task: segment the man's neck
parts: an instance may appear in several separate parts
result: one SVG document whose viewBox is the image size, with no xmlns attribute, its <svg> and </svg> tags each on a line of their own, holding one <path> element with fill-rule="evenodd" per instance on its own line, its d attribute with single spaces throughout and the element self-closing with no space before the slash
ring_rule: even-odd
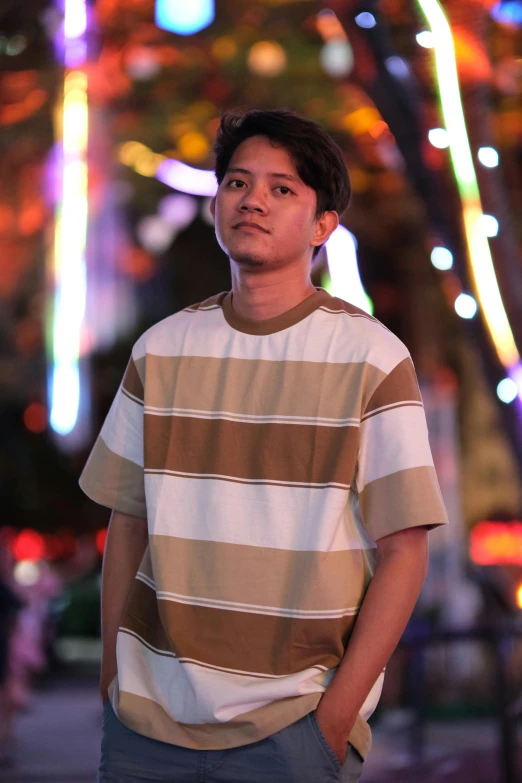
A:
<svg viewBox="0 0 522 783">
<path fill-rule="evenodd" d="M 283 277 L 278 273 L 249 275 L 237 274 L 238 270 L 232 269 L 232 305 L 235 312 L 242 317 L 252 320 L 265 320 L 276 317 L 290 310 L 315 293 L 317 293 L 308 275 L 301 274 Z"/>
</svg>

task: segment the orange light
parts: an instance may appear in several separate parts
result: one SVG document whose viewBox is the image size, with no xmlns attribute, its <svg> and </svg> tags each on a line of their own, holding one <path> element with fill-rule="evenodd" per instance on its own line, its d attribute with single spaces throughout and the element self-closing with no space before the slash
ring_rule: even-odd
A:
<svg viewBox="0 0 522 783">
<path fill-rule="evenodd" d="M 518 607 L 522 609 L 522 584 L 520 584 L 517 590 L 517 603 Z"/>
<path fill-rule="evenodd" d="M 505 523 L 485 521 L 477 524 L 473 529 L 470 536 L 470 555 L 472 560 L 479 565 L 499 565 L 503 564 L 522 565 L 522 524 L 519 520 Z"/>
</svg>

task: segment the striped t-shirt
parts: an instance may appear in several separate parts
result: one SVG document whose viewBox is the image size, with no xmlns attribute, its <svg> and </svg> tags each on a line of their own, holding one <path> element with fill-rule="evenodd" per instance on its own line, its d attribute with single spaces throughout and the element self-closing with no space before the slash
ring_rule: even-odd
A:
<svg viewBox="0 0 522 783">
<path fill-rule="evenodd" d="M 234 312 L 231 293 L 224 293 L 172 315 L 148 330 L 136 343 L 121 386 L 80 479 L 83 490 L 101 505 L 148 520 L 149 544 L 135 579 L 117 638 L 117 676 L 110 688 L 110 698 L 121 721 L 133 730 L 158 740 L 195 749 L 223 749 L 255 742 L 287 726 L 315 709 L 340 663 L 373 571 L 377 539 L 413 526 L 437 526 L 447 521 L 430 451 L 424 411 L 412 362 L 406 347 L 375 318 L 320 289 L 291 310 L 275 318 L 252 322 Z M 376 706 L 382 686 L 382 675 L 371 690 L 349 739 L 364 757 L 371 743 L 367 719 Z"/>
</svg>

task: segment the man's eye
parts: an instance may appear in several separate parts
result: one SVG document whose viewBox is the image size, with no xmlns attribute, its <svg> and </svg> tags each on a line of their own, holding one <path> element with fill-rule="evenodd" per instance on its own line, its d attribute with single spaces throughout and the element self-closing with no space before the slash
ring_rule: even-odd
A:
<svg viewBox="0 0 522 783">
<path fill-rule="evenodd" d="M 244 182 L 238 179 L 233 179 L 228 182 L 229 187 L 233 187 L 240 186 L 244 184 Z"/>
<path fill-rule="evenodd" d="M 282 195 L 285 195 L 292 192 L 288 187 L 284 186 L 278 186 L 278 189 L 281 191 Z"/>
</svg>

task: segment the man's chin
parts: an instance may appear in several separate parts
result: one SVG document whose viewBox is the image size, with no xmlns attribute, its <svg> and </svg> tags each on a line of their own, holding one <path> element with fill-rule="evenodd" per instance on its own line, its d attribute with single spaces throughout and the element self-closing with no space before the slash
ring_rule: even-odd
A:
<svg viewBox="0 0 522 783">
<path fill-rule="evenodd" d="M 266 265 L 266 260 L 262 258 L 253 255 L 245 254 L 236 254 L 233 256 L 231 256 L 232 260 L 239 266 L 246 268 L 253 269 L 258 269 Z"/>
</svg>

